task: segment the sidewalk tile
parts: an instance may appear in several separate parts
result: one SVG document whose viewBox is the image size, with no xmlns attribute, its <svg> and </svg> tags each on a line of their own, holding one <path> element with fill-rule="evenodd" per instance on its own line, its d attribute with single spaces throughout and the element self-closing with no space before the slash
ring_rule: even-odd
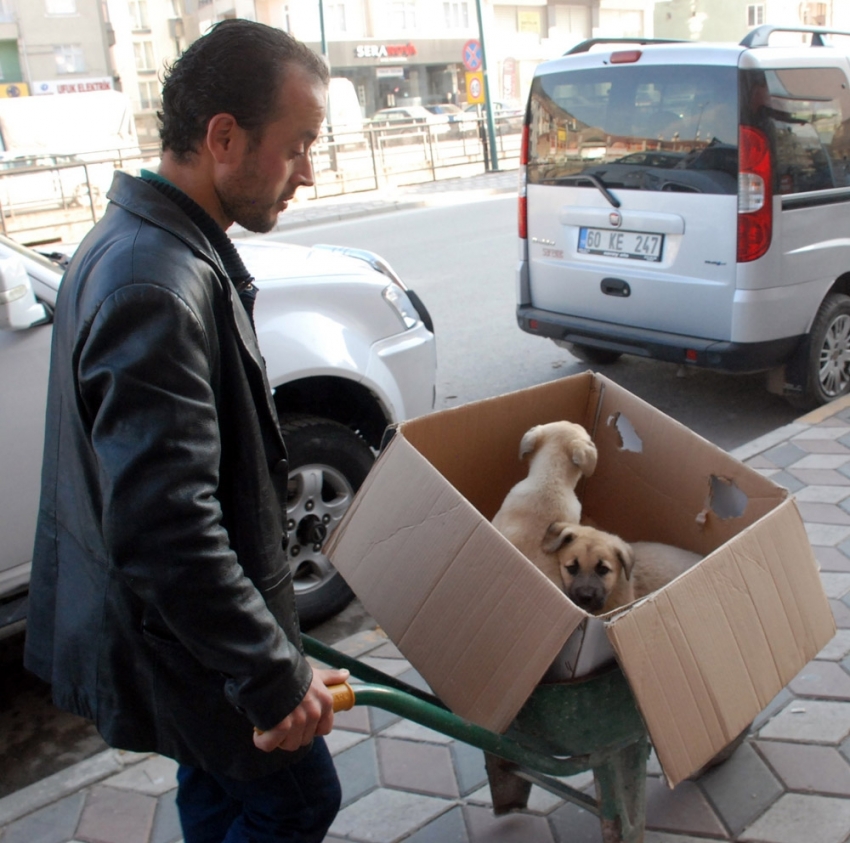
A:
<svg viewBox="0 0 850 843">
<path fill-rule="evenodd" d="M 459 797 L 459 790 L 454 771 L 451 754 L 448 747 L 405 740 L 401 740 L 379 737 L 377 741 L 378 760 L 381 780 L 384 786 L 444 797 Z"/>
<path fill-rule="evenodd" d="M 787 489 L 789 492 L 794 493 L 806 487 L 805 483 L 787 471 L 779 471 L 769 476 L 774 483 Z"/>
<path fill-rule="evenodd" d="M 738 838 L 743 843 L 800 843 L 807 841 L 819 843 L 844 843 L 850 833 L 850 800 L 798 794 L 786 794 Z"/>
<path fill-rule="evenodd" d="M 78 839 L 95 843 L 148 843 L 156 808 L 157 800 L 151 796 L 97 785 L 89 791 L 76 833 Z"/>
<path fill-rule="evenodd" d="M 376 788 L 379 782 L 375 738 L 370 738 L 341 753 L 334 758 L 334 762 L 342 787 L 342 806 L 348 805 Z"/>
<path fill-rule="evenodd" d="M 815 469 L 804 469 L 794 467 L 787 469 L 789 473 L 804 485 L 821 485 L 850 486 L 850 477 L 839 471 Z"/>
<path fill-rule="evenodd" d="M 846 700 L 850 698 L 850 676 L 838 663 L 827 661 L 812 661 L 787 685 L 791 691 L 801 697 L 814 697 Z"/>
<path fill-rule="evenodd" d="M 397 738 L 415 741 L 442 744 L 450 744 L 454 739 L 444 734 L 408 720 L 403 719 L 382 731 L 382 737 Z"/>
<path fill-rule="evenodd" d="M 722 823 L 697 785 L 689 781 L 680 782 L 672 792 L 661 779 L 647 779 L 647 800 L 646 813 L 647 827 L 667 831 L 673 831 L 708 836 L 722 837 L 726 833 Z"/>
<path fill-rule="evenodd" d="M 718 838 L 706 838 L 704 837 L 696 838 L 689 836 L 685 836 L 660 832 L 647 831 L 644 838 L 644 843 L 723 843 L 729 839 L 728 837 Z"/>
<path fill-rule="evenodd" d="M 850 488 L 843 486 L 829 486 L 820 485 L 804 487 L 794 494 L 795 499 L 799 502 L 812 502 L 838 504 L 850 496 Z"/>
<path fill-rule="evenodd" d="M 64 843 L 72 837 L 78 824 L 85 800 L 86 791 L 80 791 L 6 826 L 5 833 L 0 829 L 0 839 L 5 843 Z"/>
<path fill-rule="evenodd" d="M 764 812 L 784 792 L 780 783 L 748 742 L 744 742 L 728 760 L 701 777 L 698 783 L 723 821 L 733 834 L 737 834 Z"/>
<path fill-rule="evenodd" d="M 150 843 L 177 843 L 182 840 L 182 832 L 176 802 L 176 789 L 165 794 L 159 798 L 154 819 L 153 829 L 151 834 Z"/>
<path fill-rule="evenodd" d="M 807 454 L 791 464 L 795 473 L 800 470 L 837 470 L 850 464 L 850 452 L 841 454 Z M 771 458 L 769 452 L 767 457 Z M 795 448 L 798 446 L 788 446 Z M 785 466 L 790 466 L 786 462 Z"/>
<path fill-rule="evenodd" d="M 378 789 L 340 811 L 330 829 L 331 834 L 351 838 L 368 843 L 392 843 L 418 830 L 453 806 L 453 802 L 429 796 L 406 793 L 402 791 Z"/>
<path fill-rule="evenodd" d="M 331 756 L 335 756 L 368 739 L 369 735 L 362 733 L 335 728 L 324 738 Z"/>
<path fill-rule="evenodd" d="M 457 806 L 426 825 L 411 836 L 405 839 L 404 843 L 470 843 L 461 807 Z"/>
<path fill-rule="evenodd" d="M 850 527 L 844 526 L 813 523 L 805 523 L 806 532 L 810 542 L 813 545 L 838 545 L 850 536 Z"/>
<path fill-rule="evenodd" d="M 387 658 L 404 659 L 405 657 L 391 641 L 388 641 L 370 653 L 370 656 L 374 657 Z"/>
<path fill-rule="evenodd" d="M 596 815 L 571 803 L 566 803 L 548 817 L 549 823 L 557 843 L 603 843 L 600 820 Z"/>
<path fill-rule="evenodd" d="M 802 449 L 787 441 L 762 453 L 762 457 L 768 460 L 777 467 L 782 468 L 786 468 L 802 459 L 806 456 L 806 452 Z"/>
<path fill-rule="evenodd" d="M 838 548 L 827 546 L 814 546 L 813 548 L 816 558 L 820 565 L 821 571 L 844 572 L 850 573 L 850 558 Z"/>
<path fill-rule="evenodd" d="M 147 794 L 153 796 L 159 796 L 177 787 L 176 775 L 178 766 L 177 762 L 162 756 L 153 756 L 145 761 L 103 781 L 103 785 Z"/>
<path fill-rule="evenodd" d="M 409 664 L 406 660 L 393 658 L 381 658 L 370 655 L 359 658 L 361 662 L 386 674 L 393 677 L 398 677 L 410 668 Z"/>
<path fill-rule="evenodd" d="M 850 524 L 850 515 L 840 507 L 834 504 L 798 501 L 798 507 L 805 522 L 824 524 L 845 525 Z M 837 488 L 846 488 L 844 487 L 834 487 Z"/>
<path fill-rule="evenodd" d="M 820 576 L 827 597 L 833 599 L 842 599 L 850 590 L 850 573 L 822 572 Z"/>
<path fill-rule="evenodd" d="M 467 795 L 487 782 L 484 755 L 483 751 L 478 748 L 462 742 L 453 741 L 450 747 L 459 789 L 462 796 Z"/>
<path fill-rule="evenodd" d="M 334 728 L 363 733 L 368 734 L 370 730 L 369 713 L 366 707 L 360 706 L 356 706 L 346 711 L 341 711 L 334 714 Z"/>
<path fill-rule="evenodd" d="M 835 455 L 850 454 L 850 450 L 846 445 L 836 441 L 838 437 L 833 438 L 799 439 L 794 440 L 794 444 L 810 454 L 831 454 Z"/>
<path fill-rule="evenodd" d="M 836 626 L 839 630 L 850 628 L 850 609 L 843 602 L 836 600 L 830 600 L 829 603 L 832 610 Z"/>
<path fill-rule="evenodd" d="M 804 430 L 792 436 L 790 441 L 798 444 L 802 442 L 817 440 L 839 440 L 846 435 L 850 435 L 850 430 L 846 423 L 833 426 L 826 426 L 822 424 L 808 427 Z"/>
<path fill-rule="evenodd" d="M 353 658 L 358 658 L 364 654 L 373 650 L 387 643 L 388 639 L 385 633 L 381 630 L 364 630 L 335 643 L 333 646 L 340 652 Z"/>
<path fill-rule="evenodd" d="M 850 797 L 850 766 L 838 750 L 829 747 L 774 741 L 762 741 L 757 743 L 758 748 L 788 790 L 809 792 Z"/>
<path fill-rule="evenodd" d="M 398 715 L 380 708 L 370 706 L 365 708 L 369 714 L 369 718 L 372 733 L 380 732 L 389 726 L 403 719 Z"/>
<path fill-rule="evenodd" d="M 826 646 L 820 652 L 815 658 L 819 660 L 839 661 L 843 660 L 850 652 L 850 630 L 840 629 Z"/>
<path fill-rule="evenodd" d="M 850 702 L 845 702 L 810 700 L 794 700 L 759 730 L 759 738 L 775 739 L 838 745 L 850 734 Z"/>
<path fill-rule="evenodd" d="M 471 843 L 533 843 L 556 843 L 545 818 L 523 813 L 515 813 L 496 818 L 489 809 L 472 806 L 465 806 L 464 811 Z"/>
</svg>

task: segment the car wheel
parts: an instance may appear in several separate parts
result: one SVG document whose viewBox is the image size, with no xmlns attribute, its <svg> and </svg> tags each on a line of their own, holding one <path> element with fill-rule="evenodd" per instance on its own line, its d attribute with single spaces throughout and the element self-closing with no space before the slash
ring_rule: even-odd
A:
<svg viewBox="0 0 850 843">
<path fill-rule="evenodd" d="M 581 361 L 598 365 L 608 364 L 617 362 L 622 355 L 620 352 L 588 346 L 571 342 L 568 347 L 570 352 Z"/>
<path fill-rule="evenodd" d="M 345 513 L 374 462 L 373 452 L 362 438 L 349 428 L 336 422 L 316 417 L 302 416 L 282 417 L 280 427 L 288 451 L 289 473 L 287 508 L 288 551 L 300 621 L 303 627 L 308 628 L 336 614 L 351 601 L 353 593 L 322 551 L 324 541 Z"/>
<path fill-rule="evenodd" d="M 850 392 L 850 296 L 839 294 L 830 294 L 823 300 L 815 318 L 809 335 L 807 360 L 808 376 L 807 392 L 796 400 L 796 406 L 805 408 L 827 403 Z"/>
</svg>

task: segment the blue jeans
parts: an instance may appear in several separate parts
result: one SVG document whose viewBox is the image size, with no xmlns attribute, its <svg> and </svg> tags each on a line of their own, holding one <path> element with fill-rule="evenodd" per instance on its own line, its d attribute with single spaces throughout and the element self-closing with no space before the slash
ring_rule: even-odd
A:
<svg viewBox="0 0 850 843">
<path fill-rule="evenodd" d="M 184 765 L 179 766 L 177 776 L 178 782 L 177 803 L 185 843 L 320 843 L 338 812 L 341 800 L 341 788 L 331 757 L 323 738 L 314 739 L 312 750 L 302 760 L 274 774 L 250 781 L 240 781 Z"/>
</svg>

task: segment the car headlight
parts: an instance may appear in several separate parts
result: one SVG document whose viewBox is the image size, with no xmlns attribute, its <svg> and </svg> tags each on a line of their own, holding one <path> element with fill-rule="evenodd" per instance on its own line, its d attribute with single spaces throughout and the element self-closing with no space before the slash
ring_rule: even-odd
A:
<svg viewBox="0 0 850 843">
<path fill-rule="evenodd" d="M 396 312 L 404 325 L 405 329 L 413 328 L 420 321 L 418 312 L 405 291 L 396 284 L 393 283 L 386 286 L 382 292 L 383 297 Z"/>
</svg>

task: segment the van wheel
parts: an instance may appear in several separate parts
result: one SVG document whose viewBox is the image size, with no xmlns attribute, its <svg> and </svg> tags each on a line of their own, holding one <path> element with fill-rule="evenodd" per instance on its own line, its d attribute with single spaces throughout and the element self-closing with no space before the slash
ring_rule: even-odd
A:
<svg viewBox="0 0 850 843">
<path fill-rule="evenodd" d="M 814 320 L 809 337 L 808 356 L 808 381 L 807 392 L 796 405 L 809 406 L 825 404 L 850 392 L 850 296 L 839 294 L 831 294 L 824 299 Z"/>
<path fill-rule="evenodd" d="M 307 416 L 283 416 L 280 427 L 287 448 L 289 467 L 287 508 L 288 552 L 299 616 L 302 627 L 308 628 L 336 614 L 352 600 L 353 593 L 322 551 L 323 542 L 343 516 L 374 462 L 373 452 L 359 435 L 344 425 L 323 418 Z"/>
<path fill-rule="evenodd" d="M 575 357 L 584 362 L 600 365 L 615 363 L 620 359 L 623 353 L 575 343 L 570 343 L 567 348 Z"/>
</svg>

